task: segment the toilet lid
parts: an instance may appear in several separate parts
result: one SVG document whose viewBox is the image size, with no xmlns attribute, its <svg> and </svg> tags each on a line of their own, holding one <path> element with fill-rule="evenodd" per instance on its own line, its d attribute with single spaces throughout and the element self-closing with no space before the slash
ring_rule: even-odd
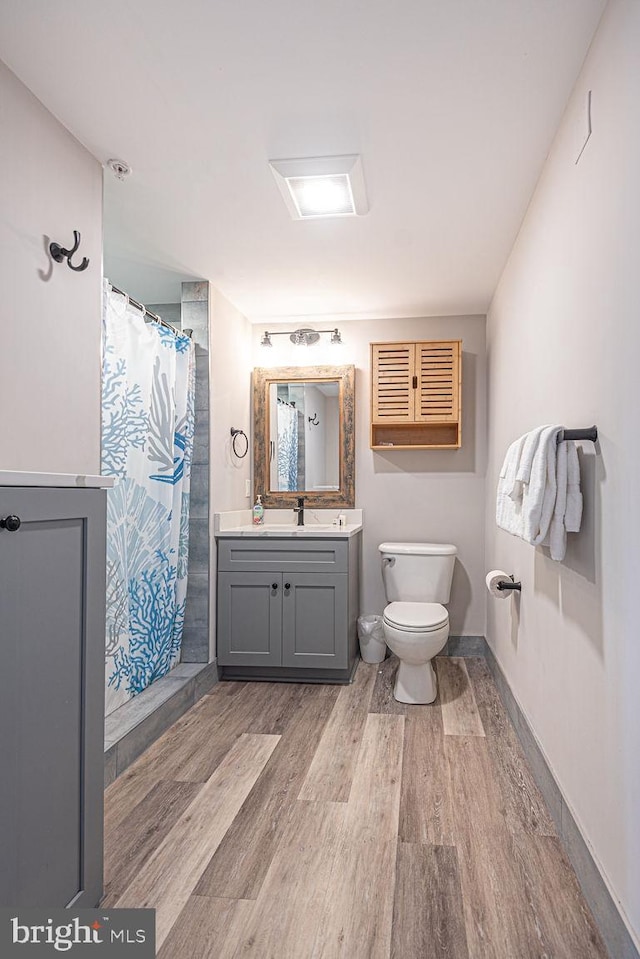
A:
<svg viewBox="0 0 640 959">
<path fill-rule="evenodd" d="M 398 602 L 392 602 L 384 609 L 384 619 L 391 625 L 411 630 L 435 630 L 447 624 L 448 620 L 448 613 L 445 607 L 440 604 L 432 603 Z"/>
</svg>

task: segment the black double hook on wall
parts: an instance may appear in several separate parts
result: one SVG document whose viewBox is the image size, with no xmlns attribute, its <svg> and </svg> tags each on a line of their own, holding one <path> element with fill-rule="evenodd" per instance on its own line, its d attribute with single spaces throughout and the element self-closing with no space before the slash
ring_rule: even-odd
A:
<svg viewBox="0 0 640 959">
<path fill-rule="evenodd" d="M 84 257 L 79 265 L 75 266 L 71 263 L 71 258 L 76 252 L 80 244 L 81 236 L 79 231 L 74 230 L 74 246 L 70 249 L 65 249 L 55 242 L 51 242 L 49 246 L 49 251 L 53 259 L 57 262 L 61 263 L 65 258 L 70 269 L 77 272 L 83 271 L 89 266 L 89 259 Z"/>
</svg>

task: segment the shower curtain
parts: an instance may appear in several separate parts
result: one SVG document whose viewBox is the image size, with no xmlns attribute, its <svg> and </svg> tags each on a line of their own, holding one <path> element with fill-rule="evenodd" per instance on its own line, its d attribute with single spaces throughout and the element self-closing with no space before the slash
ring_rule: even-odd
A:
<svg viewBox="0 0 640 959">
<path fill-rule="evenodd" d="M 296 491 L 298 487 L 298 419 L 296 408 L 279 399 L 277 404 L 278 470 L 278 490 L 283 491 Z"/>
<path fill-rule="evenodd" d="M 153 322 L 145 323 L 142 313 L 105 283 L 103 325 L 102 448 L 102 474 L 117 478 L 107 497 L 106 714 L 112 712 L 178 663 L 186 603 L 189 524 L 189 496 L 194 427 L 195 360 L 193 343 L 188 337 Z"/>
</svg>

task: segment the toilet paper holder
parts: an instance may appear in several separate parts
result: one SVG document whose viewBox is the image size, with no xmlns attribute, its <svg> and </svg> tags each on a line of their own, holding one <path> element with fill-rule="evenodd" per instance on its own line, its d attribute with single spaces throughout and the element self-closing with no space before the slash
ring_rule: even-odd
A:
<svg viewBox="0 0 640 959">
<path fill-rule="evenodd" d="M 517 591 L 521 591 L 521 581 L 516 582 L 512 573 L 509 580 L 504 580 L 500 581 L 497 585 L 497 589 L 501 591 L 513 590 Z"/>
</svg>

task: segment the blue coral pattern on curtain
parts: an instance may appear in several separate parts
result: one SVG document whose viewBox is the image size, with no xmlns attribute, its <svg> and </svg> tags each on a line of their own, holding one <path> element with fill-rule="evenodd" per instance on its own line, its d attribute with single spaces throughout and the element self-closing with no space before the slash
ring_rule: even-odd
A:
<svg viewBox="0 0 640 959">
<path fill-rule="evenodd" d="M 298 421 L 297 412 L 295 408 L 279 399 L 277 405 L 277 415 L 278 487 L 279 491 L 296 491 L 298 487 Z"/>
<path fill-rule="evenodd" d="M 190 483 L 194 428 L 195 361 L 192 340 L 157 323 L 145 323 L 141 312 L 105 283 L 103 321 L 102 474 L 117 478 L 113 489 L 108 491 L 107 528 L 106 713 L 111 712 L 178 664 L 186 606 Z"/>
</svg>

